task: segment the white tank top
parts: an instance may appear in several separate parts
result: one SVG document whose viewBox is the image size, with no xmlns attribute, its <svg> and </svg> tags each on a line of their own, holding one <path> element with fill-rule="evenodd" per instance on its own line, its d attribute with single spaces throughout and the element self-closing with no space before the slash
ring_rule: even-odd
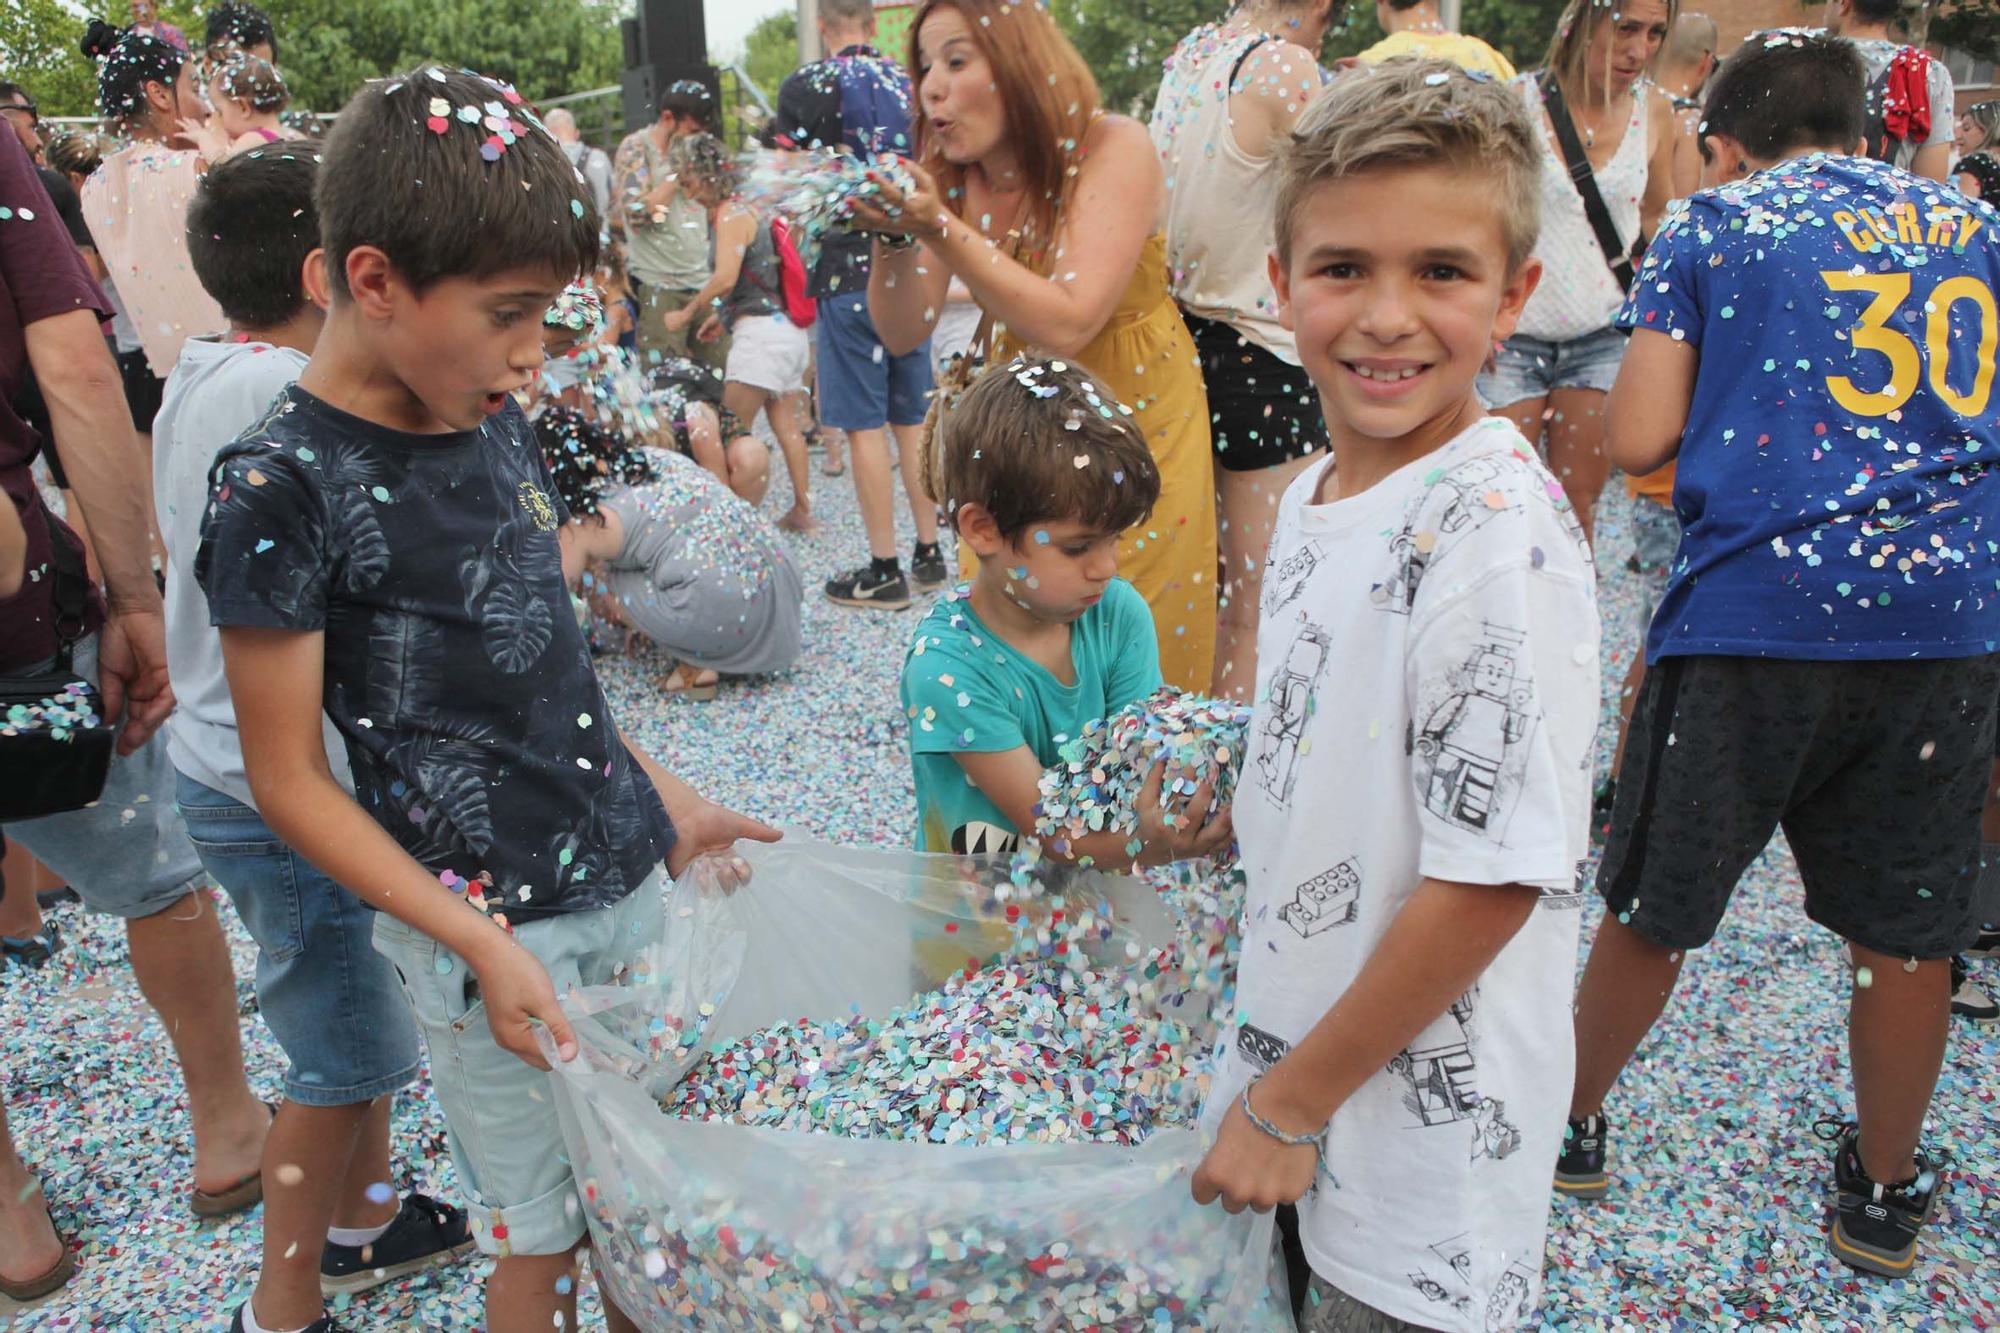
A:
<svg viewBox="0 0 2000 1333">
<path fill-rule="evenodd" d="M 1274 156 L 1245 154 L 1237 142 L 1228 109 L 1232 73 L 1248 51 L 1269 37 L 1255 32 L 1224 35 L 1212 24 L 1189 33 L 1167 62 L 1149 130 L 1163 161 L 1167 184 L 1166 237 L 1170 290 L 1181 306 L 1192 314 L 1226 324 L 1291 365 L 1299 365 L 1293 337 L 1278 324 L 1275 294 L 1268 276 L 1267 257 L 1274 240 L 1273 222 L 1277 185 Z M 1284 81 L 1303 80 L 1309 71 L 1295 70 Z"/>
<path fill-rule="evenodd" d="M 1541 232 L 1534 253 L 1544 263 L 1541 280 L 1523 312 L 1517 331 L 1524 336 L 1554 342 L 1568 342 L 1609 327 L 1626 297 L 1613 276 L 1556 143 L 1543 122 L 1541 93 L 1533 75 L 1524 75 L 1514 81 L 1533 118 L 1542 129 Z M 1651 84 L 1643 80 L 1635 86 L 1630 118 L 1613 160 L 1593 174 L 1622 246 L 1627 251 L 1639 235 L 1640 204 L 1647 184 L 1649 151 L 1646 111 Z"/>
</svg>

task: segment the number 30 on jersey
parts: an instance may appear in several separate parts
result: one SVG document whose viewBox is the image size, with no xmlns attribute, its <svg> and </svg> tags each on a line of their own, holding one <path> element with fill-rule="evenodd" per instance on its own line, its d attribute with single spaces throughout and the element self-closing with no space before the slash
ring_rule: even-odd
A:
<svg viewBox="0 0 2000 1333">
<path fill-rule="evenodd" d="M 1864 390 L 1846 375 L 1825 377 L 1827 391 L 1842 408 L 1864 417 L 1883 417 L 1906 406 L 1926 377 L 1935 396 L 1955 413 L 1973 418 L 1984 413 L 1991 401 L 1996 371 L 1996 351 L 2000 349 L 2000 315 L 1993 290 L 1973 277 L 1961 275 L 1938 282 L 1923 300 L 1923 347 L 1891 322 L 1908 303 L 1914 282 L 1912 273 L 1862 273 L 1823 270 L 1821 278 L 1833 293 L 1860 292 L 1873 297 L 1850 334 L 1854 350 L 1874 353 L 1888 360 L 1888 383 Z M 1950 332 L 1955 308 L 1969 304 L 1977 335 L 1971 366 L 1954 365 Z"/>
</svg>

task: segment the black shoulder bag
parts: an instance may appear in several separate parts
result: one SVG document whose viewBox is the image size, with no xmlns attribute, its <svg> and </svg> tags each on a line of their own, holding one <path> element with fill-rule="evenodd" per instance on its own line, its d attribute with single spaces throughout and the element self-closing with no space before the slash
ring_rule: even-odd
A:
<svg viewBox="0 0 2000 1333">
<path fill-rule="evenodd" d="M 59 534 L 55 521 L 45 507 L 40 510 L 49 535 L 52 619 L 59 640 L 56 661 L 49 670 L 33 673 L 0 672 L 0 823 L 43 816 L 81 808 L 100 798 L 113 752 L 113 730 L 102 714 L 102 696 L 95 683 L 81 680 L 73 666 L 74 646 L 84 638 L 91 583 L 80 554 Z"/>
<path fill-rule="evenodd" d="M 1544 70 L 1536 77 L 1542 98 L 1564 156 L 1570 179 L 1584 206 L 1585 212 L 1608 265 L 1621 290 L 1629 291 L 1635 276 L 1634 254 L 1637 246 L 1630 253 L 1623 247 L 1610 214 L 1596 183 L 1592 166 L 1565 104 L 1559 84 L 1551 71 Z"/>
</svg>

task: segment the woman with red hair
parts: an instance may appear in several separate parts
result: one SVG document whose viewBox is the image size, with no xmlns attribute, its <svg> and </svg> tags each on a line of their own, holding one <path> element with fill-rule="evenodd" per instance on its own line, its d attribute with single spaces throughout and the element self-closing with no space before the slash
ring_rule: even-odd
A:
<svg viewBox="0 0 2000 1333">
<path fill-rule="evenodd" d="M 871 315 L 888 353 L 907 353 L 929 336 L 955 276 L 994 321 L 994 362 L 1030 346 L 1073 360 L 1105 382 L 1133 412 L 1161 474 L 1161 499 L 1147 522 L 1125 534 L 1118 569 L 1144 596 L 1153 613 L 1165 680 L 1204 693 L 1210 686 L 1216 627 L 1216 533 L 1208 408 L 1192 340 L 1169 293 L 1160 220 L 1165 194 L 1163 168 L 1143 124 L 1101 111 L 1096 81 L 1043 8 L 1017 0 L 923 0 L 912 29 L 911 60 L 921 99 L 914 121 L 914 186 L 906 195 L 885 180 L 880 206 L 857 208 L 857 222 L 879 233 L 869 291 Z"/>
</svg>

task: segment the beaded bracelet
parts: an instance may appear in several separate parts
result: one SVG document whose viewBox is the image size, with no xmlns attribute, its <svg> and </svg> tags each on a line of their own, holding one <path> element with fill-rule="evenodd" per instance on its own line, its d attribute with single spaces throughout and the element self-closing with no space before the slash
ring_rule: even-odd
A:
<svg viewBox="0 0 2000 1333">
<path fill-rule="evenodd" d="M 1288 1146 L 1319 1146 L 1323 1151 L 1325 1130 L 1307 1134 L 1292 1134 L 1282 1130 L 1259 1115 L 1252 1106 L 1250 1100 L 1250 1090 L 1263 1078 L 1261 1074 L 1251 1080 L 1244 1088 L 1240 1099 L 1242 1108 L 1251 1124 L 1262 1133 Z"/>
</svg>

